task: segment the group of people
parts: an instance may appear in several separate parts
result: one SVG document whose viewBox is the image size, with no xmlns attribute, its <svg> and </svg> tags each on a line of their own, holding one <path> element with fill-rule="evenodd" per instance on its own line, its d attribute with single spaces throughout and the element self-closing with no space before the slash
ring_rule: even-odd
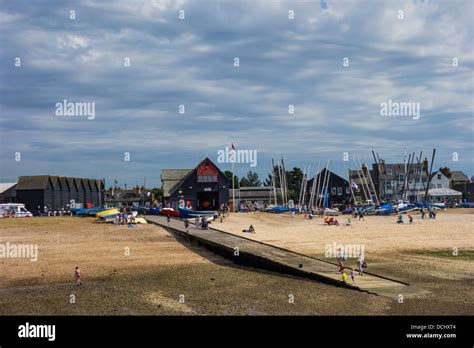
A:
<svg viewBox="0 0 474 348">
<path fill-rule="evenodd" d="M 429 216 L 430 219 L 436 219 L 436 207 L 429 206 L 428 208 Z M 421 209 L 421 216 L 423 220 L 426 216 L 425 208 L 423 206 Z"/>
<path fill-rule="evenodd" d="M 344 263 L 347 258 L 344 253 L 343 251 L 340 251 L 337 257 L 338 265 L 338 273 L 341 275 L 341 279 L 344 284 L 347 284 L 347 275 L 345 271 L 345 267 Z M 360 254 L 357 261 L 359 268 L 359 275 L 362 276 L 364 275 L 364 269 L 367 268 L 367 264 L 362 254 Z M 351 268 L 350 271 L 351 281 L 352 279 L 352 284 L 355 284 L 355 281 L 356 273 L 354 268 Z"/>
<path fill-rule="evenodd" d="M 396 222 L 396 223 L 401 224 L 403 224 L 404 223 L 403 216 L 402 214 L 399 214 L 398 218 Z M 413 222 L 413 217 L 409 214 L 407 214 L 408 220 L 409 218 L 408 224 L 412 224 Z"/>
<path fill-rule="evenodd" d="M 258 213 L 260 212 L 262 208 L 259 202 L 242 202 L 239 207 L 239 211 L 242 212 L 249 212 Z"/>
<path fill-rule="evenodd" d="M 330 225 L 334 225 L 338 226 L 339 224 L 338 220 L 332 217 L 330 217 L 326 216 L 324 219 L 324 224 Z"/>
<path fill-rule="evenodd" d="M 207 230 L 209 227 L 209 222 L 207 216 L 203 215 L 205 216 L 196 216 L 194 219 L 195 228 L 198 229 L 203 229 Z M 185 219 L 184 221 L 184 225 L 187 232 L 189 232 L 189 226 L 190 224 L 188 219 Z M 168 215 L 167 219 L 168 221 L 168 226 L 169 224 L 170 218 Z"/>
</svg>

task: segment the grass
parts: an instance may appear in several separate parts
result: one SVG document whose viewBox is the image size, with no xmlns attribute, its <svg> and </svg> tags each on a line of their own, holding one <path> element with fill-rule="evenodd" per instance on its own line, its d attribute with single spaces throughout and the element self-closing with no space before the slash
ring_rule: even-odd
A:
<svg viewBox="0 0 474 348">
<path fill-rule="evenodd" d="M 32 227 L 45 226 L 74 223 L 75 221 L 80 222 L 78 221 L 86 219 L 90 222 L 90 219 L 78 217 L 70 216 L 64 216 L 60 217 L 59 216 L 55 217 L 43 217 L 21 218 L 6 218 L 0 219 L 0 229 L 5 228 L 11 229 L 12 228 Z"/>
<path fill-rule="evenodd" d="M 461 249 L 457 250 L 457 255 L 455 255 L 453 249 L 449 249 L 447 250 L 421 250 L 413 251 L 412 253 L 417 255 L 433 257 L 444 258 L 448 258 L 452 260 L 470 261 L 474 260 L 474 250 L 470 249 L 464 250 Z"/>
</svg>

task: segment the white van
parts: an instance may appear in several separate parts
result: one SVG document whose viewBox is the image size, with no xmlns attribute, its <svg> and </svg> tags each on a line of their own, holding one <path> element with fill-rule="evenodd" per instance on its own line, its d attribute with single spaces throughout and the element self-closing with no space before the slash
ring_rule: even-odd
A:
<svg viewBox="0 0 474 348">
<path fill-rule="evenodd" d="M 3 203 L 5 204 L 0 204 L 0 218 L 9 217 L 32 217 L 33 215 L 32 213 L 27 210 L 26 209 L 24 204 L 16 203 Z"/>
</svg>

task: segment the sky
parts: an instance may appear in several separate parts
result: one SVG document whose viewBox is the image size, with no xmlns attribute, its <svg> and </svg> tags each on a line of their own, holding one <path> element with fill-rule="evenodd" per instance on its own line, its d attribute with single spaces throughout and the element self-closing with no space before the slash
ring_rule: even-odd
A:
<svg viewBox="0 0 474 348">
<path fill-rule="evenodd" d="M 331 160 L 330 168 L 343 177 L 345 167 L 355 168 L 354 155 L 372 162 L 372 149 L 388 162 L 403 162 L 404 153 L 421 152 L 431 159 L 432 148 L 436 148 L 435 168 L 447 166 L 474 176 L 473 135 L 474 73 L 474 1 L 398 1 L 394 0 L 316 1 L 237 1 L 186 0 L 43 1 L 0 1 L 0 182 L 15 182 L 19 176 L 44 174 L 106 179 L 107 187 L 115 179 L 130 186 L 146 182 L 149 187 L 160 186 L 160 170 L 166 168 L 193 168 L 207 155 L 224 171 L 232 168 L 231 163 L 217 163 L 218 151 L 234 145 L 237 150 L 256 151 L 257 161 L 254 167 L 247 163 L 234 164 L 235 171 L 240 177 L 251 169 L 265 178 L 271 167 L 271 159 L 284 157 L 286 168 L 311 166 L 311 176 L 319 163 Z M 95 114 L 58 115 L 58 105 L 65 100 L 71 103 L 88 103 L 95 106 Z M 413 109 L 402 115 L 381 113 L 382 104 L 393 103 L 413 103 Z"/>
</svg>

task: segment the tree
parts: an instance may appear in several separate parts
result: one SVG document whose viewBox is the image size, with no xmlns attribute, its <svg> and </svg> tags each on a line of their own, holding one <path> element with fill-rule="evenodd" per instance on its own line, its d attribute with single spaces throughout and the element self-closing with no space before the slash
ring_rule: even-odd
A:
<svg viewBox="0 0 474 348">
<path fill-rule="evenodd" d="M 224 173 L 224 175 L 228 178 L 230 183 L 230 187 L 228 188 L 232 189 L 232 177 L 233 175 L 231 171 L 226 170 Z M 234 185 L 236 189 L 238 186 L 239 180 L 238 176 L 234 175 Z"/>
<path fill-rule="evenodd" d="M 286 171 L 286 182 L 288 191 L 287 192 L 287 198 L 292 200 L 297 203 L 301 187 L 302 177 L 303 179 L 303 173 L 300 167 L 295 167 L 290 171 Z M 275 186 L 278 190 L 280 187 L 279 169 L 278 166 L 274 166 L 275 180 Z M 272 186 L 272 173 L 270 173 L 264 182 L 264 186 Z M 276 193 L 280 194 L 279 189 Z"/>
<path fill-rule="evenodd" d="M 258 187 L 262 185 L 262 183 L 260 182 L 258 174 L 255 172 L 249 171 L 246 176 L 247 177 L 243 177 L 240 182 L 240 187 Z"/>
<path fill-rule="evenodd" d="M 161 202 L 162 198 L 163 192 L 161 188 L 152 188 L 151 192 L 152 192 L 154 199 L 158 201 L 159 202 Z"/>
</svg>

